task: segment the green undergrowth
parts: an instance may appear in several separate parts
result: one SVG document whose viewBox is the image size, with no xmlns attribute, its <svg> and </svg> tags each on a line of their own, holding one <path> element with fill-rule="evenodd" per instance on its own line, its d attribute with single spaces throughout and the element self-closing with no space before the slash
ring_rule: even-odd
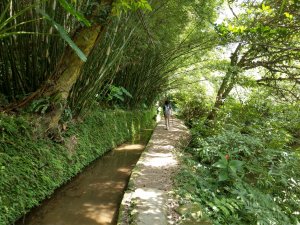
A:
<svg viewBox="0 0 300 225">
<path fill-rule="evenodd" d="M 300 159 L 298 150 L 294 147 L 299 141 L 299 129 L 300 125 L 298 105 L 284 105 L 270 106 L 266 104 L 250 103 L 244 105 L 234 104 L 224 108 L 221 116 L 215 129 L 207 127 L 203 123 L 195 124 L 193 131 L 193 138 L 188 148 L 183 152 L 182 167 L 177 176 L 177 191 L 180 201 L 179 211 L 182 216 L 182 224 L 247 225 L 298 225 L 300 220 Z"/>
<path fill-rule="evenodd" d="M 38 205 L 44 199 L 50 196 L 54 191 L 57 188 L 68 181 L 82 170 L 86 166 L 94 160 L 117 145 L 129 139 L 141 129 L 146 128 L 152 128 L 155 122 L 153 119 L 154 114 L 152 110 L 147 111 L 94 111 L 90 113 L 82 121 L 69 124 L 67 130 L 63 135 L 64 140 L 63 144 L 56 143 L 48 139 L 41 138 L 36 134 L 34 126 L 22 117 L 11 116 L 3 114 L 0 115 L 0 127 L 1 131 L 0 148 L 0 224 L 3 225 L 12 223 L 26 213 L 31 208 Z"/>
</svg>

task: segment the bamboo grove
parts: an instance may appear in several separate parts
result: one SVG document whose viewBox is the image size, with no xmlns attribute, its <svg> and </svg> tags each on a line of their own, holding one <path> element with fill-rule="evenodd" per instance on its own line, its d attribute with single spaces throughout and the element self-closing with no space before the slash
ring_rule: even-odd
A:
<svg viewBox="0 0 300 225">
<path fill-rule="evenodd" d="M 113 103 L 126 108 L 135 108 L 151 106 L 165 90 L 170 88 L 169 84 L 175 70 L 181 66 L 179 61 L 191 55 L 192 49 L 208 48 L 209 44 L 195 44 L 199 39 L 196 34 L 191 35 L 189 30 L 183 28 L 197 20 L 190 14 L 191 10 L 196 14 L 196 7 L 202 8 L 194 2 L 180 0 L 180 8 L 175 1 L 151 1 L 152 11 L 144 0 L 139 7 L 131 7 L 129 11 L 122 9 L 120 1 L 76 1 L 69 4 L 67 10 L 61 2 L 67 2 L 63 0 L 48 0 L 42 1 L 38 4 L 33 1 L 23 1 L 19 3 L 7 0 L 1 3 L 0 8 L 2 13 L 8 5 L 9 10 L 1 16 L 8 18 L 18 14 L 6 27 L 11 27 L 16 33 L 8 37 L 0 39 L 1 48 L 0 57 L 0 88 L 0 106 L 5 110 L 18 110 L 24 107 L 29 107 L 32 111 L 44 114 L 51 113 L 59 108 L 54 124 L 58 122 L 65 109 L 70 109 L 73 115 L 78 115 L 97 101 L 102 107 Z M 91 43 L 90 51 L 84 50 L 83 44 L 88 36 L 88 29 L 95 30 L 97 25 L 102 27 L 96 34 L 95 42 Z M 121 100 L 117 98 L 113 101 L 109 101 L 111 87 L 122 88 L 126 93 Z M 215 2 L 202 2 L 202 6 L 206 5 L 206 16 L 214 14 Z M 85 64 L 74 51 L 76 44 L 87 57 Z M 79 70 L 78 76 L 63 78 L 63 74 L 67 67 L 71 67 L 71 74 Z M 91 28 L 88 28 L 81 17 L 72 15 L 71 8 L 85 17 L 91 24 Z M 75 41 L 78 34 L 85 32 L 81 41 Z M 205 19 L 199 22 L 204 28 L 209 24 Z M 67 64 L 72 57 L 77 57 L 79 61 Z M 74 84 L 69 84 L 70 88 L 66 88 L 67 80 L 75 80 Z M 66 33 L 76 42 L 67 44 L 68 37 Z M 62 89 L 69 94 L 58 94 Z M 66 30 L 63 35 L 57 27 Z M 174 20 L 174 15 L 180 15 L 178 19 Z M 175 23 L 179 23 L 175 26 L 170 26 Z M 76 63 L 78 68 L 74 69 Z"/>
</svg>

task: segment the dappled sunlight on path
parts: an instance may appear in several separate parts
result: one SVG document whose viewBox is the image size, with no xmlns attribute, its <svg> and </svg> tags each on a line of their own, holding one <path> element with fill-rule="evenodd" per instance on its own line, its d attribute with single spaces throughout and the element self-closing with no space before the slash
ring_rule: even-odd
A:
<svg viewBox="0 0 300 225">
<path fill-rule="evenodd" d="M 134 220 L 133 224 L 142 225 L 161 225 L 170 224 L 172 221 L 168 221 L 168 217 L 172 216 L 168 206 L 170 203 L 168 192 L 172 190 L 172 174 L 176 171 L 178 164 L 175 154 L 176 147 L 181 143 L 189 139 L 189 134 L 187 129 L 180 120 L 174 119 L 171 122 L 171 128 L 167 131 L 162 121 L 158 124 L 146 148 L 136 166 L 130 180 L 130 185 L 122 201 L 121 213 L 119 217 L 119 224 L 124 225 L 129 224 L 130 216 L 132 220 Z"/>
</svg>

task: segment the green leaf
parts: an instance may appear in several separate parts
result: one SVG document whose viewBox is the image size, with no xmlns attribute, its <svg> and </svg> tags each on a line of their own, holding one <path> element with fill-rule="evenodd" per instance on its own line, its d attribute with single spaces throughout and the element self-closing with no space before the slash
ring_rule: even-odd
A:
<svg viewBox="0 0 300 225">
<path fill-rule="evenodd" d="M 284 15 L 289 19 L 293 19 L 293 15 L 292 15 L 287 12 L 285 12 Z"/>
<path fill-rule="evenodd" d="M 7 5 L 2 13 L 1 12 L 0 19 L 0 24 L 4 19 L 5 15 L 8 10 L 10 4 L 7 4 Z"/>
<path fill-rule="evenodd" d="M 63 27 L 59 24 L 54 21 L 48 14 L 43 11 L 39 9 L 37 9 L 37 12 L 44 16 L 44 18 L 48 20 L 55 28 L 59 33 L 60 35 L 69 45 L 76 53 L 81 60 L 85 62 L 86 62 L 87 58 L 85 55 L 71 39 Z"/>
<path fill-rule="evenodd" d="M 262 10 L 265 11 L 269 12 L 271 8 L 272 7 L 265 5 L 263 2 L 262 6 Z"/>
<path fill-rule="evenodd" d="M 44 2 L 47 0 L 43 0 L 43 1 L 33 4 L 30 5 L 21 10 L 15 14 L 11 16 L 5 20 L 4 19 L 7 12 L 9 8 L 10 3 L 8 3 L 6 7 L 2 13 L 1 12 L 0 21 L 0 32 L 2 32 L 1 30 L 8 24 L 12 21 L 13 21 L 18 17 L 22 15 L 31 9 L 34 8 L 40 4 L 42 3 L 40 2 Z"/>
<path fill-rule="evenodd" d="M 37 19 L 30 20 L 16 24 L 11 26 L 7 28 L 2 30 L 1 33 L 5 33 L 4 34 L 9 32 L 9 31 L 25 24 L 32 23 L 37 21 L 41 19 L 41 18 Z M 28 32 L 28 33 L 37 34 L 46 34 L 44 33 L 32 32 Z M 14 31 L 17 32 L 27 32 L 25 31 Z"/>
<path fill-rule="evenodd" d="M 229 216 L 230 214 L 229 210 L 224 206 L 220 205 L 218 205 L 218 208 L 225 214 L 223 215 Z"/>
<path fill-rule="evenodd" d="M 78 21 L 82 22 L 87 26 L 91 26 L 91 23 L 79 12 L 70 4 L 65 0 L 59 0 L 59 2 L 64 9 L 72 15 L 76 17 Z"/>
<path fill-rule="evenodd" d="M 218 161 L 211 166 L 213 166 L 219 168 L 223 168 L 223 169 L 227 168 L 228 164 L 228 162 L 225 158 L 225 156 L 223 160 L 223 158 Z"/>
<path fill-rule="evenodd" d="M 229 175 L 227 171 L 225 170 L 221 170 L 219 174 L 218 180 L 221 181 L 225 181 L 229 179 Z"/>
<path fill-rule="evenodd" d="M 229 167 L 233 170 L 235 171 L 240 170 L 243 164 L 243 162 L 238 160 L 231 160 L 229 163 Z"/>
<path fill-rule="evenodd" d="M 134 97 L 123 87 L 121 87 L 122 92 L 126 95 L 131 98 Z"/>
<path fill-rule="evenodd" d="M 124 99 L 121 95 L 115 94 L 112 96 L 122 101 L 123 103 Z"/>
</svg>

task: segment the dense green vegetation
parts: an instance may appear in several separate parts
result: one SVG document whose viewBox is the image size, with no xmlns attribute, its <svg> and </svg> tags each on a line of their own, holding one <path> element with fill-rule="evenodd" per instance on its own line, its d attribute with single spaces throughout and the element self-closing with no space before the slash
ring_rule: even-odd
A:
<svg viewBox="0 0 300 225">
<path fill-rule="evenodd" d="M 295 25 L 299 19 L 299 4 L 294 1 L 264 1 L 260 4 L 252 0 L 241 4 L 228 2 L 232 17 L 215 24 L 215 29 L 220 42 L 197 63 L 177 72 L 182 84 L 180 89 L 170 92 L 178 106 L 180 115 L 192 130 L 193 138 L 183 155 L 183 168 L 177 176 L 178 194 L 181 204 L 179 211 L 182 215 L 182 224 L 288 224 L 298 224 L 300 219 L 299 205 L 300 201 L 299 145 L 300 141 L 299 86 L 299 32 Z"/>
<path fill-rule="evenodd" d="M 145 112 L 137 111 L 104 111 L 96 110 L 86 116 L 84 120 L 78 120 L 70 123 L 63 135 L 64 140 L 64 144 L 58 144 L 42 136 L 40 132 L 39 127 L 29 122 L 27 118 L 20 116 L 17 117 L 3 114 L 0 118 L 2 130 L 2 136 L 0 142 L 1 149 L 0 154 L 0 199 L 1 203 L 0 208 L 0 224 L 9 224 L 13 222 L 34 206 L 38 205 L 41 201 L 52 194 L 54 190 L 69 180 L 78 173 L 86 166 L 94 160 L 124 141 L 128 140 L 136 134 L 142 129 L 148 128 L 152 128 L 154 124 L 153 117 L 155 113 L 151 110 Z"/>
<path fill-rule="evenodd" d="M 183 222 L 222 224 L 297 224 L 299 220 L 300 191 L 299 156 L 300 123 L 299 119 L 300 81 L 299 73 L 300 41 L 300 3 L 295 0 L 262 1 L 182 0 L 82 0 L 45 0 L 37 2 L 33 0 L 3 0 L 0 4 L 0 113 L 1 146 L 0 171 L 1 175 L 0 222 L 6 223 L 11 222 L 69 179 L 95 158 L 130 136 L 135 128 L 137 116 L 118 110 L 149 110 L 159 101 L 171 98 L 178 113 L 192 130 L 193 139 L 184 153 L 186 167 L 181 171 L 178 187 L 182 206 L 191 209 L 183 212 Z M 104 129 L 115 130 L 115 135 L 104 133 Z M 146 122 L 151 118 L 148 111 Z"/>
<path fill-rule="evenodd" d="M 256 94 L 242 104 L 232 98 L 220 112 L 218 125 L 213 129 L 206 127 L 203 120 L 193 125 L 193 139 L 186 151 L 188 156 L 184 158 L 185 168 L 179 173 L 178 182 L 183 205 L 188 205 L 196 202 L 197 207 L 186 215 L 187 219 L 194 216 L 194 220 L 202 221 L 209 220 L 213 224 L 297 224 L 299 220 L 300 185 L 299 142 L 299 104 L 276 104 L 273 99 L 261 93 L 259 99 Z"/>
</svg>

